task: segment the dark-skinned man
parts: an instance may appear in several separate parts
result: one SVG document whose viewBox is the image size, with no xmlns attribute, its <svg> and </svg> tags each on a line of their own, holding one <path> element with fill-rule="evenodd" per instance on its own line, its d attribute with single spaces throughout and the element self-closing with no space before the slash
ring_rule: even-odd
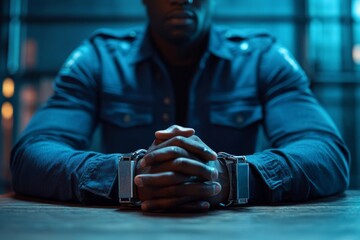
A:
<svg viewBox="0 0 360 240">
<path fill-rule="evenodd" d="M 307 77 L 292 56 L 268 34 L 237 30 L 218 26 L 211 21 L 215 5 L 214 0 L 142 0 L 148 14 L 149 24 L 143 27 L 121 32 L 117 31 L 100 30 L 82 44 L 70 57 L 55 80 L 54 94 L 34 117 L 14 148 L 11 161 L 14 188 L 16 193 L 63 201 L 79 201 L 85 204 L 113 204 L 117 203 L 139 205 L 145 211 L 162 211 L 166 210 L 189 211 L 207 210 L 211 207 L 240 205 L 244 203 L 302 201 L 326 196 L 344 191 L 348 187 L 349 175 L 349 154 L 334 124 L 312 95 Z M 102 153 L 86 150 L 94 130 L 99 124 L 102 128 Z M 262 151 L 258 148 L 260 126 L 270 142 L 270 147 Z"/>
</svg>

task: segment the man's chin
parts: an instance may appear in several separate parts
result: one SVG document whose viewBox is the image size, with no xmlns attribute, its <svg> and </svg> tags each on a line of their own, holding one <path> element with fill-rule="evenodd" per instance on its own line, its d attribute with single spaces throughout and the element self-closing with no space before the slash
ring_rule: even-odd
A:
<svg viewBox="0 0 360 240">
<path fill-rule="evenodd" d="M 183 46 L 190 44 L 195 38 L 193 34 L 175 33 L 170 36 L 167 37 L 168 42 L 174 45 Z"/>
</svg>

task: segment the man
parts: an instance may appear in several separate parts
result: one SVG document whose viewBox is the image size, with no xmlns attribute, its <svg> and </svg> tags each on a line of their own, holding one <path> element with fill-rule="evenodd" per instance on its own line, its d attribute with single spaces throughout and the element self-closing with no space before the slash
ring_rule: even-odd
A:
<svg viewBox="0 0 360 240">
<path fill-rule="evenodd" d="M 11 165 L 14 189 L 16 193 L 64 201 L 79 201 L 86 204 L 98 204 L 117 203 L 130 173 L 124 171 L 128 154 L 132 152 L 136 163 L 135 178 L 130 177 L 144 211 L 182 210 L 191 211 L 206 210 L 211 207 L 231 205 L 239 199 L 239 194 L 249 189 L 249 203 L 267 202 L 304 201 L 341 192 L 347 188 L 349 179 L 349 154 L 333 123 L 312 95 L 307 78 L 292 56 L 269 35 L 237 31 L 217 26 L 211 22 L 214 0 L 143 0 L 149 19 L 148 27 L 122 32 L 100 31 L 88 40 L 74 52 L 60 72 L 55 82 L 53 95 L 46 104 L 34 117 L 13 150 Z M 100 124 L 102 128 L 102 153 L 86 151 L 94 129 Z M 259 151 L 257 137 L 262 126 L 272 147 L 264 151 Z M 233 171 L 225 156 L 233 159 L 236 154 L 245 156 L 236 159 L 236 166 L 250 166 L 249 173 Z M 144 147 L 148 151 L 136 151 Z M 221 151 L 230 155 L 216 154 Z"/>
</svg>

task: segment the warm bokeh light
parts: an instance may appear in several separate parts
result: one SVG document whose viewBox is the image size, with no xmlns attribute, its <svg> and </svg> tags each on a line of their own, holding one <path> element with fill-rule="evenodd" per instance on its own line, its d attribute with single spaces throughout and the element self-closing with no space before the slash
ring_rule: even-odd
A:
<svg viewBox="0 0 360 240">
<path fill-rule="evenodd" d="M 353 51 L 353 59 L 355 63 L 360 65 L 360 44 L 358 44 L 354 46 Z"/>
<path fill-rule="evenodd" d="M 8 120 L 8 119 L 12 119 L 14 110 L 13 111 L 13 107 L 11 103 L 7 102 L 3 103 L 1 110 L 2 118 Z"/>
<path fill-rule="evenodd" d="M 3 82 L 2 87 L 3 96 L 7 98 L 9 98 L 13 97 L 15 89 L 15 85 L 14 80 L 10 78 L 6 78 Z"/>
</svg>

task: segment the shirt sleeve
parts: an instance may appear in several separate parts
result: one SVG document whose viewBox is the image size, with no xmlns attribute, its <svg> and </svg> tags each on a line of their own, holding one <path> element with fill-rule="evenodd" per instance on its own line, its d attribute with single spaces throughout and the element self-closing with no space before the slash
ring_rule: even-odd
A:
<svg viewBox="0 0 360 240">
<path fill-rule="evenodd" d="M 309 87 L 308 79 L 298 64 L 286 49 L 275 44 L 263 54 L 260 64 L 259 73 L 259 92 L 263 107 L 264 125 L 265 132 L 271 144 L 271 148 L 246 157 L 252 167 L 257 170 L 268 190 L 265 195 L 267 200 L 272 202 L 289 201 L 302 201 L 330 195 L 344 191 L 349 185 L 349 168 L 350 156 L 336 127 L 328 115 L 314 97 Z M 260 199 L 256 196 L 264 193 L 255 193 L 254 199 Z"/>
<path fill-rule="evenodd" d="M 108 203 L 117 202 L 111 191 L 116 181 L 117 175 L 117 162 L 120 154 L 103 154 L 86 151 L 98 121 L 98 87 L 96 82 L 99 66 L 97 62 L 98 56 L 92 43 L 88 41 L 74 51 L 65 64 L 56 79 L 54 85 L 54 94 L 48 101 L 34 116 L 12 151 L 11 164 L 11 169 L 13 177 L 13 187 L 16 193 L 48 199 L 64 201 L 79 201 L 85 203 Z"/>
</svg>

